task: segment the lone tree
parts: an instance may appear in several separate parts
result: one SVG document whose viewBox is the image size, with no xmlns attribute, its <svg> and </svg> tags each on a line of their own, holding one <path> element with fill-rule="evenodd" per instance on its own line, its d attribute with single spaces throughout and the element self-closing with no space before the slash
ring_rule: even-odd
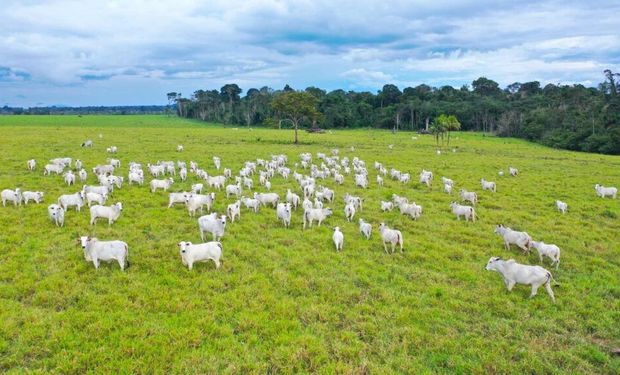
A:
<svg viewBox="0 0 620 375">
<path fill-rule="evenodd" d="M 294 143 L 298 144 L 298 129 L 300 121 L 306 118 L 314 120 L 319 117 L 319 113 L 316 108 L 317 100 L 312 94 L 305 92 L 297 92 L 293 91 L 283 93 L 274 98 L 271 104 L 272 108 L 284 119 L 288 119 L 293 123 L 295 132 L 295 139 Z"/>
</svg>

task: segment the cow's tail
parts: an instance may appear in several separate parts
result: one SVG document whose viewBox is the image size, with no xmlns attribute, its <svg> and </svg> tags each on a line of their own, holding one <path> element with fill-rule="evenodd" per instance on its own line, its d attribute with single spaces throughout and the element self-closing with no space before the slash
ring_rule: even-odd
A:
<svg viewBox="0 0 620 375">
<path fill-rule="evenodd" d="M 397 243 L 400 247 L 402 253 L 403 250 L 403 240 L 402 235 L 399 230 L 399 232 L 397 232 Z"/>
<path fill-rule="evenodd" d="M 475 222 L 476 218 L 475 210 L 472 206 L 470 209 L 471 210 L 472 222 Z"/>
</svg>

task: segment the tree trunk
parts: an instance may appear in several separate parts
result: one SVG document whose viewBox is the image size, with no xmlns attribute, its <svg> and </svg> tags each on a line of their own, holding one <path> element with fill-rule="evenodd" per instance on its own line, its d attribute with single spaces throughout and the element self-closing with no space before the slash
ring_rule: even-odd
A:
<svg viewBox="0 0 620 375">
<path fill-rule="evenodd" d="M 295 138 L 294 144 L 298 144 L 298 121 L 294 121 Z"/>
<path fill-rule="evenodd" d="M 428 133 L 429 130 L 429 117 L 426 117 L 425 124 L 425 128 Z"/>
</svg>

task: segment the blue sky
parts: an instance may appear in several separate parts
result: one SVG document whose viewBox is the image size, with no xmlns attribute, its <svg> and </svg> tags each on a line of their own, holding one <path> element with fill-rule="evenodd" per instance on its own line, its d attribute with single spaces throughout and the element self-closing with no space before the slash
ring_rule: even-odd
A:
<svg viewBox="0 0 620 375">
<path fill-rule="evenodd" d="M 266 86 L 281 88 L 287 83 L 298 90 L 312 85 L 326 89 L 364 90 L 377 91 L 387 82 L 402 88 L 425 83 L 435 86 L 468 84 L 481 75 L 493 79 L 503 85 L 534 80 L 549 83 L 596 85 L 603 80 L 603 69 L 620 70 L 620 1 L 445 1 L 347 1 L 278 1 L 272 0 L 218 1 L 177 0 L 173 1 L 119 0 L 102 1 L 36 0 L 3 0 L 0 9 L 0 105 L 24 106 L 47 105 L 118 105 L 163 104 L 169 91 L 182 92 L 186 97 L 198 89 L 218 88 L 227 83 L 237 83 L 244 89 Z"/>
</svg>

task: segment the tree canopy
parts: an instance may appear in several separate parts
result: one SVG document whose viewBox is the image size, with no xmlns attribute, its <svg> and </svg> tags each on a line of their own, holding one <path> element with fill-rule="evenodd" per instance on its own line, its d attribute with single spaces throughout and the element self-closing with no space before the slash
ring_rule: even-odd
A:
<svg viewBox="0 0 620 375">
<path fill-rule="evenodd" d="M 620 154 L 620 95 L 618 87 L 618 74 L 606 69 L 600 77 L 604 80 L 597 88 L 580 85 L 547 84 L 543 88 L 538 81 L 512 83 L 503 89 L 492 79 L 481 77 L 459 88 L 449 86 L 433 87 L 425 84 L 399 89 L 395 84 L 386 84 L 378 92 L 334 90 L 329 92 L 313 86 L 299 92 L 288 85 L 278 91 L 268 87 L 248 89 L 245 96 L 241 96 L 242 90 L 237 84 L 227 84 L 219 90 L 198 90 L 189 98 L 183 98 L 180 93 L 172 92 L 167 95 L 168 101 L 176 103 L 177 115 L 213 122 L 251 126 L 278 124 L 282 118 L 290 118 L 297 128 L 309 127 L 318 124 L 322 128 L 368 128 L 416 131 L 422 129 L 431 130 L 441 115 L 454 116 L 452 124 L 445 132 L 450 140 L 450 132 L 458 129 L 480 131 L 506 136 L 523 138 L 553 147 L 592 152 Z M 288 101 L 297 100 L 310 103 L 311 97 L 315 112 L 311 112 L 306 106 L 298 110 Z M 295 115 L 298 111 L 305 111 L 303 116 Z"/>
</svg>

